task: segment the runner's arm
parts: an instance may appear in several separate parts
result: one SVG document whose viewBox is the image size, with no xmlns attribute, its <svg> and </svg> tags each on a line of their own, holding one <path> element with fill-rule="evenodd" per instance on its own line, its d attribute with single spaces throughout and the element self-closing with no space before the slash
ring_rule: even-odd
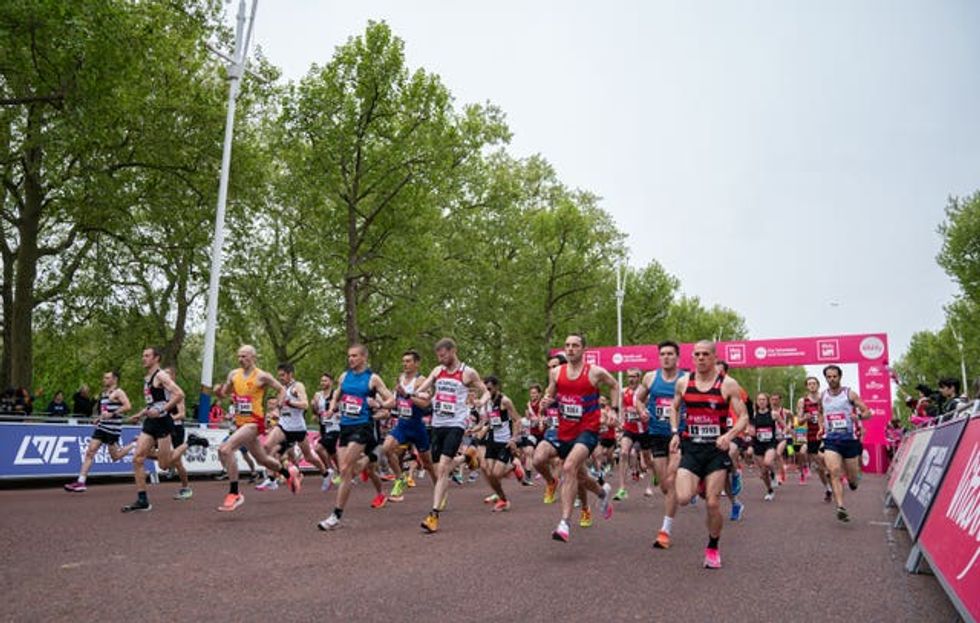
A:
<svg viewBox="0 0 980 623">
<path fill-rule="evenodd" d="M 185 396 L 183 391 L 169 375 L 164 370 L 160 370 L 157 374 L 156 378 L 160 380 L 160 384 L 170 393 L 170 398 L 164 406 L 161 413 L 158 415 L 163 415 L 170 412 L 177 404 L 183 401 Z"/>
<path fill-rule="evenodd" d="M 383 380 L 378 374 L 373 374 L 370 381 L 370 387 L 376 391 L 382 399 L 381 404 L 381 408 L 386 410 L 395 406 L 395 398 L 391 391 L 388 389 Z"/>
<path fill-rule="evenodd" d="M 227 394 L 233 386 L 233 378 L 234 370 L 228 374 L 225 382 L 217 385 L 214 388 L 214 394 L 219 400 L 225 398 Z"/>
<path fill-rule="evenodd" d="M 426 393 L 430 392 L 434 385 L 436 377 L 441 369 L 441 366 L 436 366 L 430 373 L 416 390 L 417 393 L 421 392 Z"/>
<path fill-rule="evenodd" d="M 688 377 L 686 376 L 678 379 L 675 385 L 675 392 L 670 411 L 669 416 L 671 431 L 671 438 L 669 444 L 670 452 L 676 453 L 680 445 L 679 424 L 679 416 L 682 399 L 687 387 Z"/>
<path fill-rule="evenodd" d="M 422 392 L 422 388 L 425 382 L 425 379 L 417 378 L 414 381 L 415 387 L 415 391 L 411 399 L 413 403 L 418 407 L 424 409 L 431 406 L 432 398 L 430 394 Z"/>
<path fill-rule="evenodd" d="M 263 372 L 257 379 L 259 386 L 262 387 L 270 388 L 277 392 L 278 398 L 278 403 L 283 406 L 286 402 L 286 389 L 277 379 L 267 372 Z"/>
<path fill-rule="evenodd" d="M 749 423 L 749 415 L 745 404 L 741 397 L 740 388 L 739 384 L 731 376 L 726 376 L 722 386 L 723 395 L 727 395 L 730 407 L 736 418 L 732 428 L 725 435 L 729 442 L 748 427 Z"/>
<path fill-rule="evenodd" d="M 294 388 L 296 396 L 296 401 L 288 400 L 283 404 L 286 406 L 298 409 L 303 409 L 304 411 L 309 408 L 310 404 L 306 393 L 305 386 L 302 382 L 296 381 L 294 385 Z"/>
<path fill-rule="evenodd" d="M 123 413 L 129 412 L 132 406 L 130 402 L 126 393 L 120 388 L 115 389 L 116 399 L 121 405 L 118 410 L 118 412 Z"/>
<path fill-rule="evenodd" d="M 620 387 L 616 378 L 611 375 L 608 371 L 601 367 L 597 366 L 593 366 L 589 368 L 590 376 L 594 376 L 591 380 L 595 386 L 605 385 L 611 388 L 609 398 L 610 404 L 610 408 L 619 414 L 620 396 Z"/>
<path fill-rule="evenodd" d="M 549 382 L 542 397 L 541 406 L 542 410 L 548 407 L 555 401 L 556 391 L 557 370 L 561 367 L 559 366 L 549 370 Z"/>
<path fill-rule="evenodd" d="M 642 422 L 647 423 L 650 418 L 646 405 L 648 393 L 647 381 L 652 373 L 646 373 L 634 393 L 634 407 L 639 415 Z"/>
<path fill-rule="evenodd" d="M 336 389 L 334 390 L 329 407 L 330 413 L 334 413 L 337 409 L 341 394 L 341 390 L 342 384 L 346 376 L 346 372 L 343 372 L 338 378 Z"/>
<path fill-rule="evenodd" d="M 870 419 L 873 415 L 870 409 L 859 395 L 849 388 L 849 398 L 859 412 L 857 417 L 861 420 Z"/>
</svg>

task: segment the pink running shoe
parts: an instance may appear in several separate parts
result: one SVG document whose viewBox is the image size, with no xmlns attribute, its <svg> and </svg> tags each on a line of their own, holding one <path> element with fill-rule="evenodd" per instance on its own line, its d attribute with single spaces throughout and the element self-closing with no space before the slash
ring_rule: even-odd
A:
<svg viewBox="0 0 980 623">
<path fill-rule="evenodd" d="M 706 548 L 705 551 L 704 567 L 710 569 L 721 569 L 721 558 L 719 549 L 715 548 Z"/>
<path fill-rule="evenodd" d="M 295 465 L 290 465 L 288 469 L 289 475 L 287 482 L 288 487 L 293 494 L 299 493 L 303 476 Z"/>
<path fill-rule="evenodd" d="M 88 490 L 85 484 L 77 481 L 71 483 L 63 485 L 65 490 L 71 492 L 84 492 Z"/>
</svg>

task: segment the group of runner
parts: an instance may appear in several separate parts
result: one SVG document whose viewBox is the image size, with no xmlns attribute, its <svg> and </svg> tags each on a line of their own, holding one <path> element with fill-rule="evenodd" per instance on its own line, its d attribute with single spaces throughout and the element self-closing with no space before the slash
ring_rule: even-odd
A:
<svg viewBox="0 0 980 623">
<path fill-rule="evenodd" d="M 419 525 L 425 533 L 437 533 L 448 499 L 451 481 L 462 464 L 481 471 L 492 491 L 486 500 L 497 513 L 512 508 L 504 482 L 512 472 L 520 484 L 530 484 L 532 469 L 545 481 L 544 504 L 560 501 L 559 519 L 551 534 L 554 541 L 569 542 L 573 509 L 578 506 L 580 527 L 592 526 L 590 493 L 602 518 L 611 519 L 615 502 L 627 498 L 626 478 L 631 465 L 649 472 L 665 498 L 664 517 L 652 547 L 667 550 L 678 507 L 705 500 L 708 536 L 703 566 L 721 568 L 722 492 L 732 501 L 731 520 L 741 519 L 742 462 L 754 459 L 769 502 L 774 498 L 774 483 L 784 480 L 783 447 L 793 448 L 802 483 L 815 466 L 841 521 L 849 521 L 842 482 L 856 490 L 860 476 L 861 422 L 871 414 L 856 392 L 841 385 L 841 368 L 830 364 L 823 371 L 828 387 L 822 393 L 817 378 L 807 378 L 807 394 L 799 400 L 794 413 L 782 407 L 779 394 L 759 394 L 749 406 L 748 396 L 717 358 L 713 341 L 695 343 L 692 372 L 678 368 L 680 345 L 670 340 L 659 344 L 660 368 L 648 373 L 630 369 L 624 389 L 605 368 L 585 362 L 585 338 L 575 333 L 566 338 L 563 352 L 549 357 L 547 387 L 531 386 L 530 399 L 522 415 L 494 376 L 483 376 L 459 359 L 455 342 L 447 337 L 434 344 L 438 365 L 426 376 L 420 375 L 420 353 L 406 350 L 393 390 L 370 368 L 368 347 L 357 343 L 347 350 L 347 369 L 336 379 L 325 373 L 311 399 L 289 363 L 279 364 L 276 377 L 256 367 L 256 349 L 246 345 L 237 350 L 238 365 L 214 391 L 217 399 L 230 399 L 234 430 L 217 451 L 229 478 L 229 490 L 218 510 L 232 513 L 246 501 L 239 485 L 237 455 L 244 450 L 269 471 L 265 489 L 279 477 L 296 494 L 304 480 L 298 465 L 304 459 L 322 474 L 324 492 L 337 484 L 332 512 L 316 526 L 327 532 L 340 526 L 358 474 L 375 485 L 374 508 L 401 501 L 417 470 L 432 479 L 432 506 Z M 160 368 L 160 351 L 150 348 L 143 352 L 145 407 L 128 419 L 144 422 L 136 442 L 120 447 L 122 418 L 132 409 L 113 372 L 103 378 L 102 408 L 78 480 L 64 488 L 84 492 L 86 476 L 99 446 L 105 443 L 114 461 L 135 450 L 133 465 L 138 499 L 122 511 L 150 511 L 144 466 L 146 459 L 156 460 L 161 468 L 175 467 L 183 480 L 177 499 L 192 495 L 180 460 L 189 445 L 208 445 L 207 439 L 193 435 L 183 438 L 184 395 L 169 372 Z M 266 436 L 265 397 L 270 390 L 276 394 L 278 421 Z M 315 450 L 308 441 L 305 416 L 308 408 L 319 419 L 320 433 Z M 383 459 L 394 478 L 390 493 L 385 493 L 377 465 Z M 605 476 L 611 472 L 617 448 L 619 489 L 614 493 Z"/>
</svg>

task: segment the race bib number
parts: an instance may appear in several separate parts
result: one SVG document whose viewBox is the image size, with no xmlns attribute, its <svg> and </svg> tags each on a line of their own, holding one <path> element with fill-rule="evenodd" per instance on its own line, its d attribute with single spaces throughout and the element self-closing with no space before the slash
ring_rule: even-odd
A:
<svg viewBox="0 0 980 623">
<path fill-rule="evenodd" d="M 500 412 L 501 411 L 495 410 L 489 414 L 489 422 L 492 428 L 499 428 L 503 426 L 503 423 Z"/>
<path fill-rule="evenodd" d="M 362 411 L 364 403 L 364 399 L 360 397 L 348 395 L 344 395 L 341 405 L 341 410 L 343 414 L 352 417 L 360 415 Z"/>
<path fill-rule="evenodd" d="M 144 384 L 144 398 L 147 405 L 151 405 L 153 401 L 151 388 Z"/>
<path fill-rule="evenodd" d="M 246 397 L 235 397 L 234 406 L 237 414 L 244 416 L 251 415 L 253 411 L 252 406 L 252 401 Z"/>
<path fill-rule="evenodd" d="M 413 404 L 410 399 L 398 398 L 396 401 L 396 408 L 395 413 L 398 418 L 407 418 L 412 416 Z"/>
<path fill-rule="evenodd" d="M 756 432 L 756 436 L 759 442 L 770 442 L 773 438 L 773 432 L 771 428 L 765 427 L 767 428 L 757 428 Z"/>
<path fill-rule="evenodd" d="M 846 414 L 838 413 L 827 414 L 827 420 L 831 431 L 838 432 L 846 431 L 848 427 L 847 421 L 848 417 Z"/>
<path fill-rule="evenodd" d="M 806 441 L 807 428 L 796 428 L 795 431 L 795 437 L 798 442 L 802 442 Z"/>
<path fill-rule="evenodd" d="M 668 398 L 661 397 L 656 399 L 655 406 L 655 417 L 659 420 L 665 422 L 669 420 L 672 406 L 672 401 Z"/>
<path fill-rule="evenodd" d="M 716 424 L 688 424 L 688 429 L 692 438 L 699 440 L 711 440 L 720 436 L 720 426 Z"/>
<path fill-rule="evenodd" d="M 574 397 L 563 397 L 559 399 L 559 409 L 562 417 L 568 420 L 576 421 L 581 420 L 583 413 L 583 406 L 580 398 L 576 396 Z"/>
<path fill-rule="evenodd" d="M 640 420 L 639 415 L 635 408 L 631 407 L 626 409 L 626 421 L 631 422 L 635 422 Z"/>
<path fill-rule="evenodd" d="M 456 412 L 457 398 L 455 394 L 444 392 L 437 392 L 434 399 L 433 408 L 436 414 L 443 417 L 450 417 L 454 416 Z"/>
</svg>

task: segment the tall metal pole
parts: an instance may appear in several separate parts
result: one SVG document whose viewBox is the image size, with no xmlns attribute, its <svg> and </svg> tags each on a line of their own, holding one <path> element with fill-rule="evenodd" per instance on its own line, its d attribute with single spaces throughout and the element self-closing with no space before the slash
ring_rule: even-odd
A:
<svg viewBox="0 0 980 623">
<path fill-rule="evenodd" d="M 963 339 L 959 333 L 951 323 L 950 327 L 955 340 L 956 340 L 958 349 L 960 354 L 961 372 L 962 384 L 961 389 L 961 393 L 965 393 L 968 389 L 967 372 L 965 362 Z"/>
<path fill-rule="evenodd" d="M 224 140 L 217 202 L 208 299 L 198 416 L 199 421 L 206 423 L 210 409 L 210 397 L 213 384 L 213 377 L 215 342 L 220 275 L 222 269 L 225 216 L 236 105 L 241 79 L 244 72 L 248 41 L 251 36 L 258 0 L 253 0 L 247 34 L 245 30 L 245 0 L 239 0 L 236 24 L 235 51 L 227 69 L 229 84 L 229 90 Z"/>
<path fill-rule="evenodd" d="M 617 310 L 617 345 L 620 349 L 623 345 L 622 330 L 622 311 L 625 295 L 625 267 L 621 264 L 616 270 L 616 293 L 615 291 Z M 617 377 L 621 390 L 619 394 L 618 407 L 620 413 L 622 413 L 623 406 L 622 401 L 622 396 L 623 378 L 622 371 L 619 371 Z"/>
</svg>

